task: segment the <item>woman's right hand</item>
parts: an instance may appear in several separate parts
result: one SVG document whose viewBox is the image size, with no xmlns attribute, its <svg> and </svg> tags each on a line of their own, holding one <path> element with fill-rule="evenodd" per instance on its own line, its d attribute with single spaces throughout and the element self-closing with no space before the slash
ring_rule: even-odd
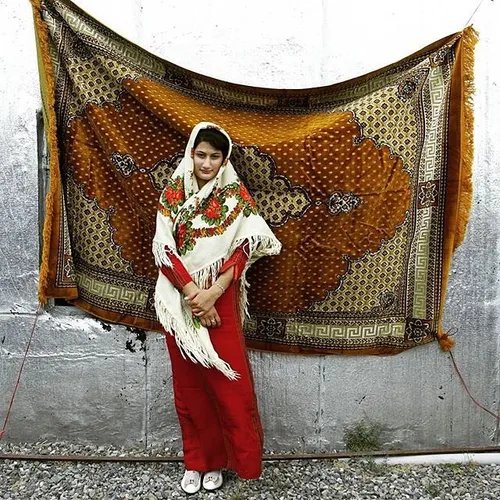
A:
<svg viewBox="0 0 500 500">
<path fill-rule="evenodd" d="M 212 306 L 209 310 L 208 312 L 201 316 L 199 316 L 201 323 L 204 327 L 209 328 L 220 327 L 221 325 L 221 319 L 214 306 Z"/>
</svg>

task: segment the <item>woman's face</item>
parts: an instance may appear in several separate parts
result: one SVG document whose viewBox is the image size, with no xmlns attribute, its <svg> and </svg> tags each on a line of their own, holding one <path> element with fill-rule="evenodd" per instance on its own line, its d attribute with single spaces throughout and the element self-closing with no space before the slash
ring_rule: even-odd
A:
<svg viewBox="0 0 500 500">
<path fill-rule="evenodd" d="M 215 149 L 207 142 L 200 142 L 195 149 L 193 158 L 194 164 L 194 173 L 198 182 L 198 185 L 200 189 L 208 182 L 217 175 L 223 162 L 223 156 L 222 151 Z"/>
</svg>

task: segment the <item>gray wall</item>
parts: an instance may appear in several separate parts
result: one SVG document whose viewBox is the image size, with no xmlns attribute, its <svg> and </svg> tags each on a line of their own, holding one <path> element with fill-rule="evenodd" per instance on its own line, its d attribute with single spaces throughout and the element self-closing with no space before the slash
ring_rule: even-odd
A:
<svg viewBox="0 0 500 500">
<path fill-rule="evenodd" d="M 334 83 L 388 64 L 449 33 L 462 29 L 477 4 L 476 0 L 419 1 L 419 7 L 394 0 L 378 2 L 289 1 L 284 4 L 264 0 L 242 1 L 226 9 L 227 2 L 216 0 L 211 15 L 192 16 L 202 2 L 118 0 L 78 0 L 78 4 L 122 34 L 175 63 L 227 80 L 274 87 L 303 87 Z M 344 448 L 344 429 L 365 418 L 382 425 L 384 446 L 409 449 L 500 444 L 498 423 L 469 400 L 445 354 L 433 343 L 393 357 L 298 356 L 250 352 L 268 450 L 330 451 Z M 55 440 L 131 446 L 146 445 L 180 447 L 179 432 L 172 399 L 170 367 L 161 336 L 151 333 L 145 338 L 128 328 L 104 325 L 72 307 L 55 307 L 41 314 L 5 439 L 14 442 Z M 0 374 L 0 417 L 2 421 L 34 318 L 38 272 L 38 181 L 35 113 L 40 107 L 30 3 L 0 0 L 0 75 Z M 482 38 L 477 50 L 476 151 L 474 172 L 475 198 L 467 236 L 453 260 L 443 326 L 459 328 L 454 354 L 474 395 L 493 411 L 500 411 L 499 245 L 500 179 L 499 169 L 500 103 L 500 31 L 492 21 L 500 15 L 499 3 L 484 1 L 474 20 Z M 355 17 L 363 8 L 367 15 Z"/>
</svg>

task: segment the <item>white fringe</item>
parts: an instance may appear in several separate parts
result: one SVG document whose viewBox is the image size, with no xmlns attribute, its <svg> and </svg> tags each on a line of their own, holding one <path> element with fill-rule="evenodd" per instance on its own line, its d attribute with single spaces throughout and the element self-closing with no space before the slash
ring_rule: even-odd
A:
<svg viewBox="0 0 500 500">
<path fill-rule="evenodd" d="M 201 288 L 205 289 L 217 279 L 220 270 L 224 263 L 234 253 L 235 249 L 246 241 L 250 242 L 247 257 L 252 258 L 247 264 L 244 274 L 250 265 L 256 260 L 264 255 L 275 255 L 279 253 L 281 249 L 281 244 L 278 240 L 265 236 L 252 236 L 238 239 L 234 241 L 229 250 L 227 256 L 223 257 L 201 269 L 195 272 L 190 274 L 194 282 Z M 242 280 L 245 284 L 245 290 L 244 294 L 246 297 L 246 290 L 248 285 L 242 274 Z M 248 308 L 245 305 L 245 310 Z"/>
<path fill-rule="evenodd" d="M 183 312 L 185 327 L 178 322 L 169 312 L 163 303 L 155 296 L 155 306 L 158 318 L 168 333 L 174 335 L 177 344 L 184 358 L 188 357 L 193 363 L 198 363 L 207 368 L 214 367 L 231 380 L 236 380 L 240 377 L 239 373 L 233 370 L 230 365 L 218 356 L 210 341 L 208 330 L 202 326 L 196 330 L 193 324 L 189 309 L 183 307 Z"/>
<path fill-rule="evenodd" d="M 167 267 L 172 268 L 173 266 L 171 261 L 165 249 L 166 244 L 155 240 L 153 240 L 152 248 L 152 252 L 154 256 L 157 267 L 161 267 L 163 265 Z"/>
<path fill-rule="evenodd" d="M 252 257 L 252 263 L 260 257 L 265 256 L 276 255 L 280 253 L 282 246 L 280 242 L 276 238 L 272 238 L 268 236 L 262 236 L 253 236 L 236 240 L 232 247 L 230 254 L 234 252 L 235 248 L 242 244 L 245 240 L 249 242 L 249 250 L 248 257 Z"/>
<path fill-rule="evenodd" d="M 191 274 L 193 281 L 201 288 L 206 289 L 216 280 L 225 261 L 234 253 L 235 249 L 248 240 L 249 245 L 247 257 L 252 258 L 247 263 L 240 279 L 240 288 L 239 292 L 240 296 L 240 314 L 242 319 L 249 317 L 248 304 L 248 294 L 249 284 L 246 279 L 246 273 L 251 264 L 260 257 L 264 255 L 273 255 L 278 254 L 281 250 L 281 244 L 278 240 L 265 236 L 252 236 L 238 239 L 234 241 L 226 257 L 221 258 L 207 266 Z"/>
<path fill-rule="evenodd" d="M 242 244 L 245 240 L 249 242 L 249 250 L 247 256 L 249 259 L 241 276 L 240 281 L 240 311 L 242 320 L 250 317 L 248 306 L 248 291 L 250 286 L 246 278 L 246 274 L 251 264 L 264 255 L 275 255 L 280 253 L 282 247 L 280 242 L 276 239 L 271 238 L 267 236 L 254 236 L 249 238 L 245 238 L 236 242 L 231 252 L 230 251 L 231 256 L 235 248 Z"/>
<path fill-rule="evenodd" d="M 226 259 L 222 258 L 215 262 L 195 272 L 190 274 L 193 280 L 199 288 L 205 289 L 209 287 L 217 278 L 220 270 L 223 264 Z"/>
</svg>

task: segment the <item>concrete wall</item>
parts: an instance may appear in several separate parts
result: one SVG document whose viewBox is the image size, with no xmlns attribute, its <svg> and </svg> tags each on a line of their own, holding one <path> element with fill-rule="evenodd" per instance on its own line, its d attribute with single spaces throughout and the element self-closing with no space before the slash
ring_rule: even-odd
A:
<svg viewBox="0 0 500 500">
<path fill-rule="evenodd" d="M 274 87 L 306 87 L 334 83 L 383 66 L 465 26 L 479 0 L 363 1 L 341 2 L 314 0 L 212 2 L 167 0 L 78 0 L 77 4 L 121 34 L 173 62 L 205 74 L 240 83 Z M 384 445 L 407 449 L 500 444 L 497 421 L 474 405 L 463 390 L 447 356 L 434 343 L 394 357 L 297 356 L 251 352 L 268 449 L 314 451 L 343 449 L 345 428 L 366 417 L 383 425 Z M 146 338 L 127 328 L 104 325 L 72 307 L 57 307 L 41 315 L 6 437 L 9 441 L 65 440 L 103 444 L 180 446 L 179 431 L 173 407 L 169 364 L 160 335 L 148 334 Z M 0 0 L 0 112 L 0 417 L 2 421 L 37 307 L 38 227 L 36 122 L 35 113 L 40 105 L 30 3 Z M 499 411 L 500 384 L 499 271 L 500 153 L 500 58 L 499 2 L 485 0 L 473 20 L 482 37 L 477 52 L 475 199 L 467 236 L 454 259 L 443 326 L 460 328 L 454 353 L 473 394 L 493 411 Z"/>
</svg>

